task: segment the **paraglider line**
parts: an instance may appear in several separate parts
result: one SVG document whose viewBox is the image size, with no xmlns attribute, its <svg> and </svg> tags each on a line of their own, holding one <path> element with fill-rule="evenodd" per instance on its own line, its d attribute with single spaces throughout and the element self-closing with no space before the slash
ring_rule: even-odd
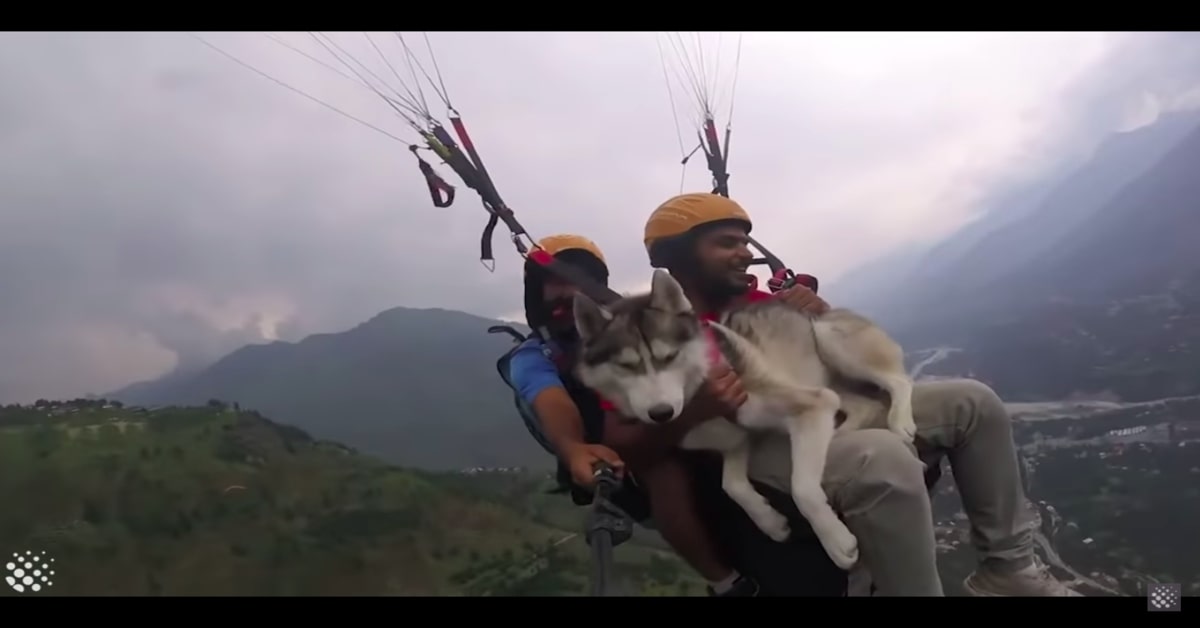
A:
<svg viewBox="0 0 1200 628">
<path fill-rule="evenodd" d="M 422 34 L 424 39 L 434 67 L 435 73 L 438 78 L 441 94 L 448 109 L 455 110 L 449 101 L 448 91 L 445 86 L 443 78 L 427 34 L 423 32 Z"/>
<path fill-rule="evenodd" d="M 742 35 L 739 34 L 737 50 L 735 60 L 734 74 L 730 94 L 730 104 L 729 117 L 727 121 L 727 129 L 732 125 L 733 113 L 737 90 L 737 84 L 740 71 L 740 61 L 742 41 Z M 728 156 L 728 147 L 726 147 L 726 156 Z"/>
<path fill-rule="evenodd" d="M 278 79 L 239 59 L 196 34 L 188 32 L 188 34 L 210 48 L 242 66 L 277 84 L 294 92 L 349 119 L 408 146 L 409 142 L 377 126 L 363 120 L 313 96 Z"/>
<path fill-rule="evenodd" d="M 356 85 L 365 89 L 370 89 L 370 86 L 358 80 L 341 70 L 296 47 L 277 37 L 267 35 L 269 39 L 277 44 L 286 48 L 309 59 L 338 74 Z"/>
<path fill-rule="evenodd" d="M 422 127 L 403 111 L 405 110 L 426 121 L 432 120 L 427 111 L 423 111 L 414 103 L 409 102 L 402 94 L 377 75 L 351 54 L 343 49 L 333 40 L 322 34 L 326 41 L 335 47 L 351 60 L 373 77 L 398 97 L 398 101 L 385 94 L 358 72 L 344 59 L 336 53 L 314 33 L 309 32 L 310 36 L 332 56 L 338 60 L 363 81 L 372 91 L 389 105 L 396 113 L 416 130 L 421 131 Z"/>
<path fill-rule="evenodd" d="M 447 108 L 453 110 L 447 94 L 443 91 L 444 87 L 440 89 L 433 79 L 416 58 L 402 36 L 399 32 L 394 32 L 404 49 L 410 63 L 415 63 L 415 65 L 421 72 L 429 82 L 435 92 Z M 436 58 L 434 62 L 436 67 Z"/>
<path fill-rule="evenodd" d="M 383 98 L 385 102 L 389 101 L 388 97 L 383 95 L 359 75 L 353 76 L 276 37 L 268 36 L 271 41 L 307 58 L 312 61 L 334 72 L 356 86 Z M 395 103 L 390 103 L 393 109 L 397 107 L 403 107 L 418 118 L 422 117 L 421 109 L 410 106 L 403 102 Z M 421 128 L 409 115 L 396 111 L 397 115 L 407 124 L 417 130 Z M 326 48 L 331 55 L 337 58 L 336 54 Z"/>
<path fill-rule="evenodd" d="M 322 33 L 321 36 L 328 44 L 334 47 L 382 85 L 400 99 L 416 109 L 416 103 L 407 103 L 403 95 L 354 56 L 338 44 L 333 39 Z M 312 37 L 336 58 L 367 83 L 366 79 L 359 74 L 343 59 L 336 54 L 318 38 L 316 34 L 309 32 Z M 373 85 L 372 88 L 379 92 Z M 379 96 L 383 97 L 382 92 Z"/>
</svg>

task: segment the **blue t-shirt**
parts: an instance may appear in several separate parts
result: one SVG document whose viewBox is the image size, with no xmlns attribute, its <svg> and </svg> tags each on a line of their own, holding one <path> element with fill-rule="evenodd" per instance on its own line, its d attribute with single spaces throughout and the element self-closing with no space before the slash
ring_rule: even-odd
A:
<svg viewBox="0 0 1200 628">
<path fill-rule="evenodd" d="M 512 355 L 509 362 L 509 379 L 524 402 L 532 407 L 533 401 L 544 390 L 554 387 L 564 387 L 555 364 L 544 352 L 546 346 L 537 338 L 530 338 L 519 345 Z"/>
</svg>

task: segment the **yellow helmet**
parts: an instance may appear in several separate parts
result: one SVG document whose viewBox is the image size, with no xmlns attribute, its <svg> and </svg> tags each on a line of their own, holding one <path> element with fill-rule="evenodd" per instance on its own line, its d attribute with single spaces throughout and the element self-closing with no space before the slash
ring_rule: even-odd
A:
<svg viewBox="0 0 1200 628">
<path fill-rule="evenodd" d="M 709 193 L 687 193 L 670 198 L 653 211 L 644 228 L 644 245 L 650 257 L 651 265 L 662 266 L 662 245 L 674 238 L 685 235 L 699 226 L 720 221 L 735 220 L 745 224 L 748 233 L 752 227 L 752 222 L 747 212 L 736 202 L 721 195 Z"/>
<path fill-rule="evenodd" d="M 607 263 L 599 247 L 591 240 L 582 236 L 571 234 L 558 234 L 545 237 L 537 242 L 537 246 L 554 256 L 565 251 L 575 249 L 585 251 L 593 255 L 602 262 Z"/>
</svg>

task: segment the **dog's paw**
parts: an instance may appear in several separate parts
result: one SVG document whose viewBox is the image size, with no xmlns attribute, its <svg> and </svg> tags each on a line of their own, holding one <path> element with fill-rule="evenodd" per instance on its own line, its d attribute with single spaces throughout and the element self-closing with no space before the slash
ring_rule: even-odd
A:
<svg viewBox="0 0 1200 628">
<path fill-rule="evenodd" d="M 902 425 L 891 428 L 891 430 L 903 439 L 906 443 L 910 443 L 914 442 L 917 429 L 915 424 L 909 424 L 905 425 Z"/>
<path fill-rule="evenodd" d="M 777 542 L 781 543 L 787 540 L 790 536 L 791 531 L 788 519 L 782 514 L 764 503 L 764 508 L 755 513 L 754 520 L 756 524 L 768 537 Z"/>
<path fill-rule="evenodd" d="M 831 560 L 840 568 L 848 571 L 858 562 L 859 554 L 857 539 L 843 524 L 830 530 L 828 534 L 824 535 L 821 540 Z"/>
<path fill-rule="evenodd" d="M 888 425 L 888 429 L 902 438 L 905 442 L 910 443 L 914 441 L 917 430 L 917 427 L 911 416 L 905 420 L 900 420 Z"/>
</svg>

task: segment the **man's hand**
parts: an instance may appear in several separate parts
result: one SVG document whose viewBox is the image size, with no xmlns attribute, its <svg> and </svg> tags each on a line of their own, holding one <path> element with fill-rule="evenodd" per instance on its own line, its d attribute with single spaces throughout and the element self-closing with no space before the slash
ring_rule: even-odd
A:
<svg viewBox="0 0 1200 628">
<path fill-rule="evenodd" d="M 594 465 L 599 462 L 605 462 L 611 466 L 619 479 L 623 477 L 625 463 L 617 453 L 604 445 L 583 443 L 570 445 L 563 453 L 563 460 L 569 471 L 574 483 L 581 487 L 589 489 L 594 485 Z"/>
<path fill-rule="evenodd" d="M 748 397 L 737 375 L 728 364 L 722 361 L 711 369 L 705 383 L 692 401 L 688 418 L 693 423 L 700 422 L 716 417 L 733 417 L 741 405 L 745 403 Z"/>
<path fill-rule="evenodd" d="M 818 315 L 823 314 L 829 310 L 830 306 L 808 287 L 800 285 L 796 285 L 792 287 L 779 292 L 775 294 L 775 298 L 781 299 L 786 303 L 802 311 Z"/>
</svg>

